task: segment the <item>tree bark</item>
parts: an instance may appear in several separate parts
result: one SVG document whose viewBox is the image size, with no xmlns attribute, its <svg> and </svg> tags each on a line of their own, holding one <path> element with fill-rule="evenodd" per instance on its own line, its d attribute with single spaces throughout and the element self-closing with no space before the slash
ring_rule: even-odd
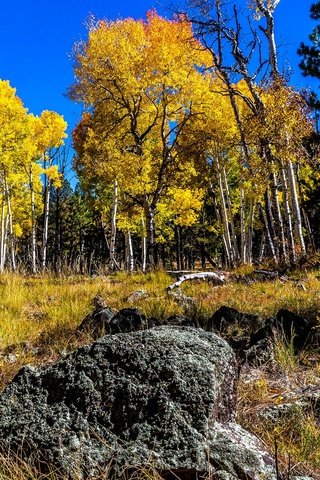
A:
<svg viewBox="0 0 320 480">
<path fill-rule="evenodd" d="M 156 264 L 155 257 L 156 257 L 155 246 L 155 221 L 154 219 L 155 213 L 153 205 L 150 204 L 148 199 L 146 195 L 144 202 L 144 206 L 146 222 L 147 244 L 147 263 L 149 267 L 154 268 Z"/>
<path fill-rule="evenodd" d="M 225 187 L 226 197 L 226 203 L 228 210 L 229 214 L 230 222 L 232 237 L 232 243 L 234 251 L 235 260 L 238 261 L 239 259 L 239 252 L 238 243 L 235 226 L 234 218 L 231 199 L 229 187 L 226 172 L 224 164 L 222 167 L 222 174 Z"/>
<path fill-rule="evenodd" d="M 231 241 L 227 211 L 225 197 L 223 186 L 220 164 L 218 158 L 216 158 L 216 163 L 218 178 L 219 188 L 220 192 L 221 206 L 221 213 L 222 223 L 225 235 L 226 247 L 228 251 L 228 256 L 230 260 L 231 267 L 233 267 L 235 262 L 235 258 L 234 251 Z"/>
<path fill-rule="evenodd" d="M 112 206 L 111 227 L 110 252 L 109 265 L 111 270 L 114 270 L 116 267 L 116 239 L 117 227 L 117 223 L 116 216 L 117 218 L 118 200 L 118 184 L 117 179 L 115 179 L 113 185 L 113 202 Z"/>
<path fill-rule="evenodd" d="M 245 221 L 245 203 L 244 190 L 242 186 L 240 189 L 240 225 L 241 235 L 240 233 L 241 241 L 241 262 L 245 264 L 246 258 L 246 242 Z"/>
<path fill-rule="evenodd" d="M 43 226 L 43 230 L 42 253 L 42 270 L 45 270 L 46 266 L 47 255 L 48 233 L 49 216 L 50 200 L 50 182 L 45 174 L 45 179 L 44 202 L 44 209 Z"/>
<path fill-rule="evenodd" d="M 133 251 L 132 238 L 130 230 L 128 230 L 125 235 L 126 245 L 126 264 L 127 270 L 128 272 L 132 272 L 134 269 L 134 260 Z"/>
<path fill-rule="evenodd" d="M 36 256 L 36 236 L 35 213 L 35 195 L 33 183 L 33 178 L 32 167 L 30 167 L 29 175 L 30 195 L 31 218 L 31 269 L 32 273 L 36 273 L 37 271 Z"/>
<path fill-rule="evenodd" d="M 9 189 L 6 177 L 4 179 L 5 190 L 7 205 L 8 224 L 9 230 L 10 249 L 11 257 L 11 263 L 12 269 L 15 273 L 16 269 L 16 264 L 15 247 L 14 236 L 13 227 L 12 212 L 11 205 L 11 201 Z"/>
<path fill-rule="evenodd" d="M 273 205 L 276 221 L 275 227 L 277 234 L 277 241 L 280 257 L 284 262 L 288 263 L 288 258 L 286 244 L 286 240 L 284 230 L 283 220 L 281 211 L 279 198 L 278 179 L 276 173 L 273 171 L 270 176 L 271 186 L 272 199 Z M 274 164 L 272 161 L 271 166 L 273 170 Z"/>
<path fill-rule="evenodd" d="M 306 249 L 303 235 L 302 226 L 302 222 L 299 201 L 298 194 L 296 184 L 295 176 L 293 167 L 293 163 L 289 160 L 287 168 L 289 181 L 290 189 L 292 204 L 295 216 L 295 225 L 296 233 L 300 242 L 301 250 L 302 255 L 306 255 Z"/>
<path fill-rule="evenodd" d="M 296 252 L 295 248 L 294 235 L 292 221 L 292 214 L 289 199 L 288 192 L 288 188 L 286 174 L 285 170 L 283 166 L 281 166 L 281 176 L 283 191 L 284 202 L 285 208 L 286 219 L 288 234 L 290 249 L 290 251 L 292 258 L 293 263 L 296 263 Z"/>
</svg>

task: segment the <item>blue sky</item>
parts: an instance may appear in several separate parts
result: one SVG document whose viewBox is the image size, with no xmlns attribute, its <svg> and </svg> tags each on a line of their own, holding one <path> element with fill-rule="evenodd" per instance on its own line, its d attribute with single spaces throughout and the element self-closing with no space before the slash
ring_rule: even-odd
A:
<svg viewBox="0 0 320 480">
<path fill-rule="evenodd" d="M 17 89 L 17 93 L 31 113 L 40 114 L 43 109 L 54 110 L 63 115 L 71 127 L 80 119 L 81 108 L 63 96 L 73 79 L 72 63 L 70 56 L 74 42 L 86 38 L 85 22 L 91 12 L 98 18 L 116 19 L 129 16 L 137 18 L 144 17 L 147 10 L 154 7 L 162 14 L 167 13 L 158 5 L 170 2 L 153 0 L 1 0 L 0 17 L 0 78 L 10 81 L 11 85 Z M 314 24 L 309 18 L 309 10 L 310 4 L 308 0 L 281 0 L 276 12 L 277 40 L 280 46 L 279 55 L 281 66 L 291 67 L 293 71 L 291 83 L 297 86 L 310 85 L 317 89 L 318 82 L 308 78 L 303 78 L 299 71 L 296 51 L 301 41 L 306 40 Z"/>
</svg>

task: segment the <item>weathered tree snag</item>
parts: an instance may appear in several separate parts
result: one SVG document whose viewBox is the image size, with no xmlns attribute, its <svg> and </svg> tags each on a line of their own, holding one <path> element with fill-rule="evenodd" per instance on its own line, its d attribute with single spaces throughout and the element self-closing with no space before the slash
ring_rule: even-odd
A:
<svg viewBox="0 0 320 480">
<path fill-rule="evenodd" d="M 207 279 L 216 284 L 217 285 L 224 285 L 226 280 L 226 278 L 224 274 L 220 274 L 215 272 L 199 272 L 197 273 L 187 274 L 183 275 L 174 283 L 167 287 L 167 290 L 170 291 L 175 288 L 180 286 L 184 281 L 193 280 L 202 280 Z"/>
</svg>

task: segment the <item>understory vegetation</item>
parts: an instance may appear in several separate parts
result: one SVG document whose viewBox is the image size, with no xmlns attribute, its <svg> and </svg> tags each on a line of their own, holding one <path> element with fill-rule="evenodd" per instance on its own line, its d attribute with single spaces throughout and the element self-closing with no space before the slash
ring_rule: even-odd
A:
<svg viewBox="0 0 320 480">
<path fill-rule="evenodd" d="M 100 295 L 111 308 L 116 310 L 126 307 L 137 307 L 150 318 L 155 317 L 164 320 L 175 313 L 198 319 L 199 324 L 205 326 L 207 320 L 221 305 L 227 305 L 245 313 L 256 313 L 261 319 L 275 315 L 280 308 L 286 308 L 305 317 L 312 314 L 313 319 L 320 317 L 320 276 L 318 271 L 293 273 L 285 279 L 250 284 L 231 281 L 224 286 L 214 286 L 207 282 L 185 282 L 181 288 L 183 295 L 194 298 L 194 303 L 188 307 L 181 305 L 174 296 L 167 293 L 167 287 L 175 281 L 166 273 L 161 271 L 148 274 L 119 272 L 112 275 L 96 277 L 76 276 L 69 277 L 39 276 L 24 277 L 10 274 L 1 276 L 0 293 L 2 299 L 0 327 L 1 349 L 0 368 L 2 390 L 24 364 L 45 365 L 61 358 L 79 346 L 92 341 L 91 335 L 77 332 L 77 328 L 85 316 L 92 311 L 92 301 L 95 296 Z M 320 473 L 320 430 L 316 412 L 299 410 L 298 406 L 289 411 L 280 422 L 274 422 L 260 414 L 264 408 L 286 403 L 289 394 L 305 387 L 320 386 L 320 351 L 303 350 L 297 354 L 281 335 L 275 339 L 275 364 L 261 367 L 242 367 L 238 388 L 238 421 L 246 428 L 260 437 L 269 451 L 274 454 L 276 448 L 280 467 L 285 471 L 297 471 L 312 474 L 315 479 Z M 37 475 L 31 466 L 11 458 L 3 459 L 0 463 L 0 479 L 55 478 L 53 473 L 46 477 Z M 130 301 L 130 296 L 137 291 L 145 292 L 141 299 Z M 237 270 L 237 275 L 250 275 L 250 269 Z M 19 474 L 12 475 L 12 461 Z M 241 336 L 241 329 L 234 334 Z"/>
</svg>

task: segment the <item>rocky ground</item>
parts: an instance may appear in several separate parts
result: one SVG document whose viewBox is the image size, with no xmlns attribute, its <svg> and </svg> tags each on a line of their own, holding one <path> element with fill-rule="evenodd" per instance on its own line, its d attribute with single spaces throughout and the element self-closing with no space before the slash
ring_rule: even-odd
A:
<svg viewBox="0 0 320 480">
<path fill-rule="evenodd" d="M 0 437 L 3 455 L 15 452 L 21 461 L 34 465 L 44 473 L 51 467 L 65 478 L 98 478 L 132 476 L 193 479 L 208 475 L 213 479 L 320 479 L 320 411 L 319 324 L 316 310 L 308 308 L 303 315 L 283 307 L 268 316 L 244 312 L 222 304 L 210 316 L 187 313 L 196 312 L 199 302 L 194 288 L 173 289 L 169 296 L 183 308 L 168 316 L 152 315 L 138 307 L 148 300 L 151 292 L 145 289 L 132 290 L 126 298 L 125 308 L 115 309 L 103 295 L 95 295 L 92 309 L 74 328 L 70 348 L 74 353 L 60 352 L 64 358 L 51 366 L 24 367 L 7 386 L 0 399 Z M 6 365 L 15 368 L 20 351 L 16 345 L 9 345 L 1 351 Z M 22 348 L 42 359 L 45 348 L 38 343 L 25 344 Z M 89 345 L 76 349 L 84 341 Z"/>
</svg>

